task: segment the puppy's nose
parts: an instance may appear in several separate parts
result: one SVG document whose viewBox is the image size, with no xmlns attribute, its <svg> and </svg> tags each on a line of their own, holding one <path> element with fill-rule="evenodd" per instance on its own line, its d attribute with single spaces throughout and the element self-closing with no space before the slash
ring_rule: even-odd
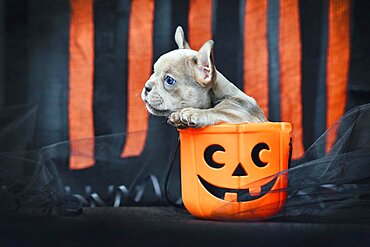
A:
<svg viewBox="0 0 370 247">
<path fill-rule="evenodd" d="M 145 88 L 145 94 L 147 94 L 153 89 L 151 87 L 147 86 L 143 87 Z"/>
</svg>

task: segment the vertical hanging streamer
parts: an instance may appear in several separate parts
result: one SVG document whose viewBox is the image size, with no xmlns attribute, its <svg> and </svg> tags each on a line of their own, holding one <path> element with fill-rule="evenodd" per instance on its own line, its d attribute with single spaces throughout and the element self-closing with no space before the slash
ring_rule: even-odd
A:
<svg viewBox="0 0 370 247">
<path fill-rule="evenodd" d="M 93 0 L 70 0 L 71 8 L 70 29 L 69 46 L 69 92 L 68 115 L 70 146 L 70 169 L 81 169 L 93 166 L 95 162 L 94 157 L 94 134 L 93 111 L 93 91 L 94 63 L 94 35 L 93 12 Z"/>
<path fill-rule="evenodd" d="M 292 158 L 296 159 L 302 156 L 304 152 L 302 133 L 302 110 L 301 87 L 301 46 L 300 31 L 299 8 L 298 0 L 281 0 L 280 5 L 279 42 L 280 70 L 280 80 L 281 120 L 292 123 L 293 129 L 292 133 L 293 143 L 293 151 Z"/>
<path fill-rule="evenodd" d="M 256 99 L 256 100 L 264 112 L 267 117 L 268 115 L 268 99 L 269 95 L 268 88 L 268 56 L 267 33 L 267 0 L 247 0 L 246 2 L 244 16 L 244 91 L 249 95 Z"/>
<path fill-rule="evenodd" d="M 345 111 L 345 107 L 347 98 L 347 87 L 349 66 L 350 54 L 350 0 L 330 0 L 329 5 L 329 36 L 327 54 L 327 100 L 327 113 L 326 126 L 328 128 L 338 120 L 342 116 Z M 327 153 L 334 143 L 336 138 L 336 130 L 332 130 L 327 136 L 326 149 Z M 336 128 L 339 126 L 333 126 Z"/>
<path fill-rule="evenodd" d="M 189 26 L 189 43 L 190 47 L 194 50 L 199 50 L 204 43 L 212 38 L 212 0 L 190 0 L 190 4 L 188 20 Z"/>
<path fill-rule="evenodd" d="M 148 122 L 148 114 L 144 104 L 141 99 L 140 96 L 141 91 L 152 72 L 153 44 L 154 6 L 154 0 L 135 0 L 131 2 L 128 44 L 128 94 L 127 131 L 126 142 L 123 150 L 121 154 L 121 158 L 140 155 L 144 148 L 147 136 Z"/>
</svg>

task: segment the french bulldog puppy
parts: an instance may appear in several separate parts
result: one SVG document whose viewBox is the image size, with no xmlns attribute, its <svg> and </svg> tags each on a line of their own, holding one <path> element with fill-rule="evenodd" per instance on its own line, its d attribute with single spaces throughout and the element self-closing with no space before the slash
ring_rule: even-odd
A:
<svg viewBox="0 0 370 247">
<path fill-rule="evenodd" d="M 215 67 L 213 55 L 214 42 L 209 40 L 197 51 L 191 49 L 185 39 L 183 30 L 178 26 L 175 35 L 175 40 L 179 48 L 163 55 L 158 59 L 154 65 L 154 71 L 145 85 L 142 91 L 141 96 L 149 112 L 154 115 L 168 117 L 167 122 L 172 125 L 178 128 L 186 128 L 188 127 L 199 128 L 223 122 L 230 123 L 239 123 L 262 122 L 267 121 L 261 109 L 254 99 L 244 93 L 222 75 Z"/>
</svg>

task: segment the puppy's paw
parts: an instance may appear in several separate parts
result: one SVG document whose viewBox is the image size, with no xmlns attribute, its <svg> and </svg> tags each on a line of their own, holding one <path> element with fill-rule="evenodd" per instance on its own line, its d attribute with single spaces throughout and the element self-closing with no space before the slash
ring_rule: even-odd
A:
<svg viewBox="0 0 370 247">
<path fill-rule="evenodd" d="M 167 120 L 167 124 L 168 123 L 172 125 L 177 128 L 186 128 L 186 126 L 181 122 L 180 113 L 181 112 L 175 112 L 171 113 Z"/>
<path fill-rule="evenodd" d="M 190 127 L 203 127 L 205 121 L 202 120 L 202 115 L 204 115 L 205 114 L 201 111 L 203 110 L 192 108 L 186 108 L 182 110 L 181 109 L 179 116 L 180 114 L 180 118 L 181 122 Z"/>
<path fill-rule="evenodd" d="M 203 127 L 209 125 L 207 122 L 207 118 L 205 114 L 204 110 L 192 108 L 185 108 L 178 112 L 175 112 L 170 115 L 168 119 L 168 123 L 178 128 L 182 128 L 191 127 L 196 128 Z"/>
</svg>

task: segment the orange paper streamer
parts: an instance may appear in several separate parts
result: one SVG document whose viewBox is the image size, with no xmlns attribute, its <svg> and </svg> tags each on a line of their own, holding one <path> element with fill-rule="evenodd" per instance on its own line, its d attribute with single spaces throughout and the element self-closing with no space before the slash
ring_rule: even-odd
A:
<svg viewBox="0 0 370 247">
<path fill-rule="evenodd" d="M 94 134 L 93 111 L 93 96 L 94 58 L 94 34 L 93 11 L 93 0 L 70 0 L 71 8 L 70 29 L 69 44 L 69 90 L 68 117 L 70 145 L 70 169 L 74 170 L 87 168 L 93 166 L 95 162 L 94 157 Z"/>
<path fill-rule="evenodd" d="M 280 12 L 279 35 L 279 46 L 280 68 L 280 86 L 281 108 L 281 121 L 292 123 L 293 129 L 292 133 L 293 143 L 293 149 L 292 158 L 297 159 L 303 155 L 304 151 L 302 136 L 302 107 L 301 84 L 301 59 L 302 55 L 301 48 L 300 30 L 299 7 L 298 0 L 285 0 L 280 2 Z"/>
<path fill-rule="evenodd" d="M 247 94 L 256 99 L 256 100 L 264 112 L 267 117 L 268 115 L 268 99 L 269 95 L 268 76 L 268 58 L 267 35 L 267 0 L 248 0 L 246 3 L 244 19 L 244 90 Z"/>
<path fill-rule="evenodd" d="M 153 34 L 154 10 L 154 0 L 136 0 L 131 2 L 131 7 L 128 43 L 128 97 L 127 128 L 127 134 L 125 146 L 121 154 L 122 158 L 133 156 L 137 156 L 141 154 L 144 148 L 147 136 L 148 122 L 148 114 L 144 104 L 139 96 L 145 83 L 151 75 L 152 69 L 153 45 L 152 46 Z"/>
<path fill-rule="evenodd" d="M 189 27 L 189 43 L 190 47 L 194 50 L 199 50 L 204 43 L 212 38 L 212 0 L 190 0 L 190 4 L 188 20 Z"/>
<path fill-rule="evenodd" d="M 350 0 L 331 0 L 329 3 L 329 41 L 327 53 L 327 72 L 326 76 L 327 84 L 327 121 L 326 126 L 328 128 L 338 120 L 342 116 L 345 111 L 345 107 L 347 98 L 347 81 L 349 68 L 350 52 Z M 329 152 L 333 145 L 336 139 L 337 130 L 332 130 L 327 136 L 326 151 Z M 333 127 L 337 128 L 338 126 Z"/>
</svg>

